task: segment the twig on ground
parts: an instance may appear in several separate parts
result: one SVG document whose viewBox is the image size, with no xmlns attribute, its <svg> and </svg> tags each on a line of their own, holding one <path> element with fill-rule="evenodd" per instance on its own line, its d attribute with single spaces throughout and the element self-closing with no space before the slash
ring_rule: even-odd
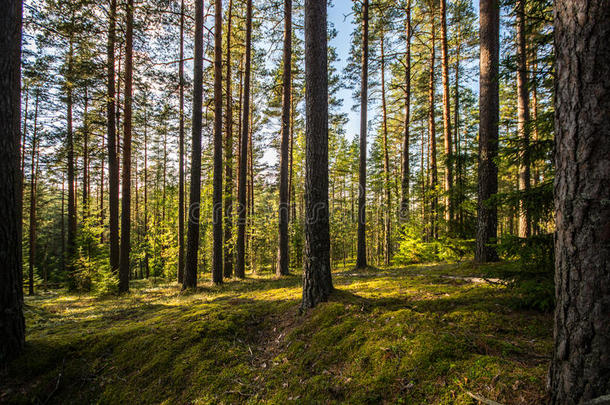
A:
<svg viewBox="0 0 610 405">
<path fill-rule="evenodd" d="M 65 363 L 65 356 L 62 361 L 62 365 L 56 382 L 55 386 L 53 390 L 49 395 L 43 404 L 47 404 L 49 401 L 59 388 L 64 367 Z"/>
<path fill-rule="evenodd" d="M 495 401 L 488 399 L 485 398 L 477 394 L 473 393 L 469 391 L 466 391 L 466 394 L 470 396 L 472 398 L 484 404 L 489 405 L 503 405 Z"/>
</svg>

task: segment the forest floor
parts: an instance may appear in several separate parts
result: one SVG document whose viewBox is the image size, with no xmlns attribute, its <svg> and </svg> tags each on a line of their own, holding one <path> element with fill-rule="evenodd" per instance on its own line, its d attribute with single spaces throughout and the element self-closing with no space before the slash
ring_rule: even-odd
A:
<svg viewBox="0 0 610 405">
<path fill-rule="evenodd" d="M 482 270 L 469 265 L 426 265 L 360 271 L 339 269 L 332 275 L 336 290 L 329 301 L 302 315 L 298 310 L 301 296 L 300 275 L 276 279 L 270 275 L 248 275 L 247 281 L 229 281 L 218 287 L 207 283 L 195 292 L 182 293 L 177 284 L 154 284 L 152 280 L 132 282 L 132 293 L 121 297 L 101 297 L 52 292 L 26 298 L 27 341 L 25 354 L 0 373 L 0 403 L 138 403 L 193 404 L 214 403 L 340 403 L 477 404 L 476 395 L 505 404 L 536 404 L 544 401 L 545 380 L 552 346 L 552 319 L 551 314 L 520 309 L 518 300 L 507 288 L 478 279 Z"/>
</svg>

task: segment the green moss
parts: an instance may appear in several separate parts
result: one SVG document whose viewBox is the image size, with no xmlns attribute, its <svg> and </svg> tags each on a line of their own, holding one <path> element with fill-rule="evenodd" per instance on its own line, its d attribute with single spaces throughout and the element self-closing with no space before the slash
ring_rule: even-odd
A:
<svg viewBox="0 0 610 405">
<path fill-rule="evenodd" d="M 551 348 L 551 320 L 548 314 L 514 309 L 508 289 L 459 279 L 482 270 L 469 264 L 455 265 L 412 266 L 407 268 L 371 269 L 359 273 L 345 269 L 334 274 L 336 290 L 329 301 L 299 316 L 300 277 L 253 276 L 245 281 L 232 280 L 221 286 L 204 285 L 198 291 L 185 294 L 175 285 L 134 282 L 131 295 L 100 298 L 88 295 L 50 294 L 26 299 L 28 340 L 25 353 L 0 375 L 0 402 L 21 403 L 242 403 L 405 403 L 472 404 L 465 389 L 504 403 L 539 402 L 544 393 L 544 377 Z"/>
</svg>

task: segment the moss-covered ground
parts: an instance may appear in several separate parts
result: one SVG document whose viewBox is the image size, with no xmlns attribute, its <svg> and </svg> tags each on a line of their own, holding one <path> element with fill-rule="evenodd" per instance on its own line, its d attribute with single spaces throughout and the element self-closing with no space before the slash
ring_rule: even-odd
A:
<svg viewBox="0 0 610 405">
<path fill-rule="evenodd" d="M 334 275 L 335 292 L 329 301 L 302 315 L 298 310 L 301 292 L 299 275 L 278 279 L 271 276 L 250 275 L 246 281 L 229 281 L 220 287 L 207 283 L 195 292 L 183 293 L 176 284 L 155 284 L 151 281 L 133 281 L 131 294 L 119 297 L 102 297 L 49 293 L 26 298 L 27 346 L 24 355 L 0 372 L 0 403 L 49 403 L 192 404 L 215 403 L 340 403 L 477 404 L 469 393 L 505 404 L 534 404 L 543 402 L 547 367 L 551 350 L 552 323 L 550 314 L 521 310 L 509 289 L 463 277 L 477 276 L 478 270 L 467 264 L 380 269 L 361 271 L 339 269 Z"/>
</svg>

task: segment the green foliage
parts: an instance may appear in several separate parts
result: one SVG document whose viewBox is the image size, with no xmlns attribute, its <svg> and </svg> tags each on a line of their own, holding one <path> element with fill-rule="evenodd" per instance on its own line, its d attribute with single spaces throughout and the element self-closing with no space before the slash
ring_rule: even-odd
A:
<svg viewBox="0 0 610 405">
<path fill-rule="evenodd" d="M 505 237 L 498 246 L 498 251 L 504 258 L 513 262 L 506 265 L 493 268 L 492 274 L 505 280 L 519 298 L 518 302 L 524 307 L 547 311 L 551 311 L 554 307 L 554 247 L 552 234 L 534 235 L 529 238 L 521 238 L 514 236 Z"/>
<path fill-rule="evenodd" d="M 396 264 L 413 264 L 420 263 L 462 261 L 467 258 L 472 256 L 474 248 L 474 241 L 469 239 L 452 238 L 447 236 L 439 239 L 426 238 L 426 231 L 422 225 L 417 223 L 411 223 L 404 226 L 401 233 L 401 239 L 399 243 L 399 249 L 394 258 Z"/>
</svg>

